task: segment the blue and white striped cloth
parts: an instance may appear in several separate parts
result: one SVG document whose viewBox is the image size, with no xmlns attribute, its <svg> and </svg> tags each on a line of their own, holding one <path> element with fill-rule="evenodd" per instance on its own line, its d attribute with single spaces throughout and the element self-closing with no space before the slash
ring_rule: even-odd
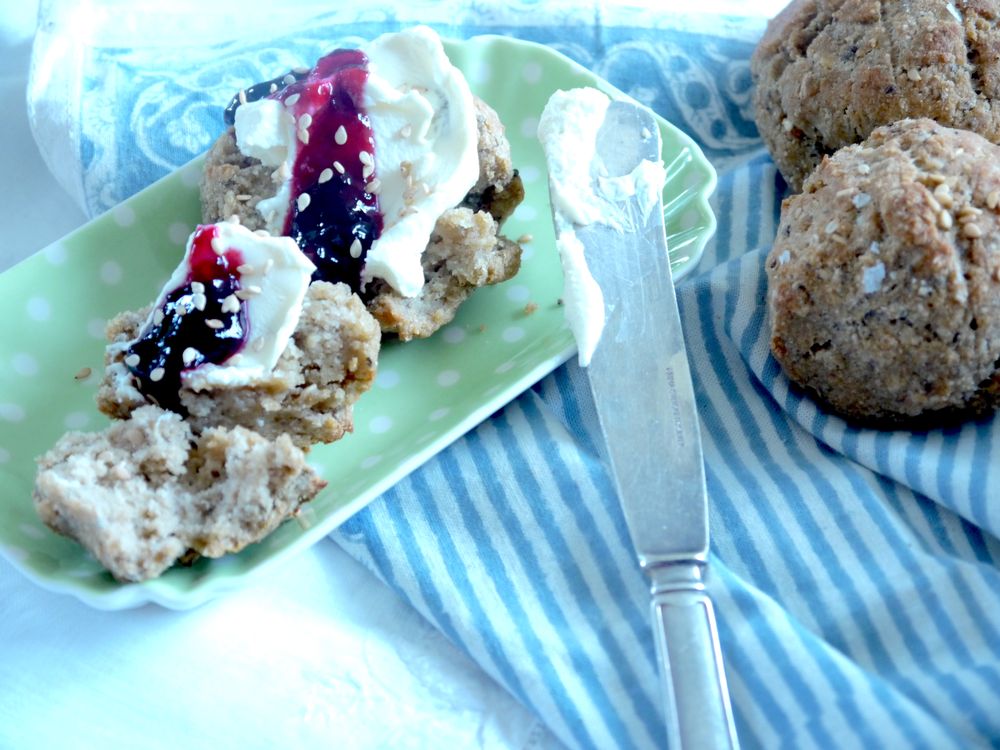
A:
<svg viewBox="0 0 1000 750">
<path fill-rule="evenodd" d="M 708 33 L 673 26 L 662 14 L 620 24 L 606 7 L 574 24 L 543 20 L 541 3 L 520 0 L 482 24 L 482 4 L 448 3 L 444 34 L 504 33 L 553 45 L 652 107 L 696 138 L 721 174 L 714 205 L 720 229 L 697 270 L 679 285 L 679 298 L 701 416 L 712 517 L 711 592 L 715 601 L 739 733 L 745 748 L 1000 747 L 1000 424 L 994 419 L 924 434 L 851 430 L 792 392 L 767 352 L 763 258 L 775 230 L 783 187 L 751 124 L 748 60 L 759 24 L 746 31 L 730 19 Z M 571 363 L 552 374 L 359 513 L 333 535 L 542 719 L 563 744 L 572 748 L 652 748 L 665 746 L 646 588 L 607 471 L 585 373 Z M 203 96 L 190 62 L 156 52 L 122 54 L 119 47 L 88 70 L 101 72 L 83 83 L 90 102 L 76 112 L 77 176 L 68 178 L 90 212 L 100 211 L 206 147 L 212 130 L 206 126 L 204 143 L 155 138 L 153 103 L 135 94 L 154 85 L 190 135 L 218 113 L 199 109 Z M 375 23 L 330 26 L 327 37 L 373 33 L 410 19 L 392 14 Z M 130 153 L 114 153 L 122 133 L 95 140 L 110 121 L 146 139 Z M 216 54 L 241 55 L 247 51 L 233 43 Z M 426 22 L 432 4 L 414 3 Z"/>
</svg>

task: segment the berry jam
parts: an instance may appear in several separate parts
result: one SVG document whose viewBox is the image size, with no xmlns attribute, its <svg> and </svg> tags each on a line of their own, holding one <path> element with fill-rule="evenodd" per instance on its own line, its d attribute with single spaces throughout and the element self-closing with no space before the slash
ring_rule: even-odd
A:
<svg viewBox="0 0 1000 750">
<path fill-rule="evenodd" d="M 152 321 L 125 353 L 125 364 L 138 381 L 140 391 L 163 407 L 183 413 L 179 397 L 182 373 L 206 363 L 221 364 L 240 351 L 246 343 L 248 332 L 246 303 L 237 296 L 241 288 L 239 268 L 244 259 L 238 250 L 221 248 L 221 254 L 212 247 L 218 233 L 217 226 L 199 226 L 195 233 L 188 262 L 189 267 L 185 283 L 168 293 L 161 307 L 154 311 Z"/>
<path fill-rule="evenodd" d="M 360 291 L 362 270 L 369 247 L 381 234 L 383 222 L 377 197 L 378 190 L 374 164 L 375 142 L 368 117 L 362 106 L 364 89 L 368 76 L 368 59 L 360 50 L 337 50 L 320 59 L 315 67 L 306 74 L 293 74 L 251 87 L 246 94 L 247 101 L 265 96 L 281 101 L 295 117 L 298 143 L 291 179 L 291 200 L 282 233 L 295 239 L 301 249 L 317 267 L 312 279 L 347 283 L 355 291 Z M 240 102 L 238 98 L 229 104 L 234 114 Z M 270 92 L 272 82 L 277 88 Z"/>
</svg>

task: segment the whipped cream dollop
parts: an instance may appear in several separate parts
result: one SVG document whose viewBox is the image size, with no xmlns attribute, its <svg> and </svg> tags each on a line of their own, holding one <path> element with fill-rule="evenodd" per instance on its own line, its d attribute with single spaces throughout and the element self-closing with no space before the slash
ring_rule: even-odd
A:
<svg viewBox="0 0 1000 750">
<path fill-rule="evenodd" d="M 376 196 L 381 222 L 366 250 L 361 280 L 364 284 L 375 278 L 383 279 L 404 296 L 417 296 L 425 283 L 420 259 L 437 219 L 446 210 L 459 204 L 478 179 L 477 127 L 473 96 L 461 72 L 450 63 L 437 34 L 425 25 L 399 32 L 382 35 L 362 48 L 366 75 L 360 88 L 360 101 L 350 101 L 370 130 L 371 150 L 348 143 L 348 130 L 337 127 L 333 133 L 317 132 L 318 115 L 306 111 L 305 126 L 299 96 L 280 93 L 238 105 L 233 121 L 239 150 L 273 168 L 280 185 L 275 194 L 256 205 L 272 235 L 286 233 L 290 211 L 305 214 L 317 199 L 308 186 L 295 183 L 294 176 L 297 156 L 315 138 L 329 139 L 346 149 L 343 159 L 332 158 L 317 183 L 340 179 L 363 183 L 366 196 Z M 311 84 L 309 79 L 292 81 L 290 89 Z M 359 175 L 351 177 L 351 168 L 360 157 Z M 351 250 L 355 259 L 361 254 L 364 242 Z"/>
<path fill-rule="evenodd" d="M 611 101 L 608 96 L 594 88 L 583 88 L 556 91 L 548 101 L 539 120 L 538 135 L 546 157 L 557 247 L 564 275 L 564 313 L 577 344 L 579 365 L 588 366 L 602 334 L 605 323 L 605 306 L 603 293 L 591 274 L 577 230 L 590 224 L 601 223 L 623 231 L 633 230 L 637 218 L 644 220 L 659 203 L 666 175 L 662 161 L 643 160 L 627 175 L 612 177 L 608 175 L 597 152 L 597 140 Z M 620 205 L 634 195 L 641 216 L 636 217 L 622 211 Z"/>
<path fill-rule="evenodd" d="M 179 390 L 183 385 L 194 390 L 253 384 L 270 374 L 297 326 L 314 266 L 291 238 L 269 236 L 265 231 L 254 232 L 232 221 L 210 225 L 201 225 L 190 235 L 183 258 L 161 290 L 139 336 L 124 346 L 123 363 L 136 378 L 141 391 L 165 407 L 180 410 Z"/>
</svg>

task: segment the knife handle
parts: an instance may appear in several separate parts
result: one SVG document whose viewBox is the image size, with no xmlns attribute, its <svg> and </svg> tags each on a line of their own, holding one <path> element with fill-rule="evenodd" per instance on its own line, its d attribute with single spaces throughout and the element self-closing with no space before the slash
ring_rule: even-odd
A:
<svg viewBox="0 0 1000 750">
<path fill-rule="evenodd" d="M 703 563 L 691 561 L 665 563 L 646 569 L 652 581 L 652 616 L 661 672 L 661 682 L 670 748 L 694 749 L 739 748 L 719 642 L 713 606 L 702 580 Z"/>
</svg>

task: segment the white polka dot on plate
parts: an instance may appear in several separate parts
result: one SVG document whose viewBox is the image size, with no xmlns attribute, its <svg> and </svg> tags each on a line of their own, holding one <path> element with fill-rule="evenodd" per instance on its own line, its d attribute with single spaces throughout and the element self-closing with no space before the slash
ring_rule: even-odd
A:
<svg viewBox="0 0 1000 750">
<path fill-rule="evenodd" d="M 31 355 L 27 353 L 16 353 L 12 359 L 12 366 L 15 372 L 24 376 L 32 376 L 38 373 L 39 367 L 36 359 Z"/>
<path fill-rule="evenodd" d="M 509 300 L 519 303 L 527 302 L 530 296 L 530 289 L 524 285 L 512 285 L 506 291 L 506 295 Z"/>
<path fill-rule="evenodd" d="M 513 214 L 513 218 L 520 221 L 532 221 L 538 217 L 538 210 L 533 206 L 526 203 L 521 203 L 517 208 Z"/>
<path fill-rule="evenodd" d="M 198 186 L 201 180 L 202 170 L 200 166 L 192 163 L 187 165 L 181 169 L 180 175 L 182 183 L 188 187 L 194 187 Z"/>
<path fill-rule="evenodd" d="M 68 254 L 66 247 L 61 242 L 56 242 L 43 250 L 43 255 L 50 264 L 55 265 L 61 265 L 66 261 Z"/>
<path fill-rule="evenodd" d="M 511 326 L 504 329 L 501 335 L 502 335 L 503 340 L 509 343 L 513 343 L 521 340 L 525 335 L 524 329 L 518 326 Z"/>
<path fill-rule="evenodd" d="M 72 412 L 67 414 L 64 420 L 64 426 L 68 429 L 74 430 L 83 428 L 90 421 L 90 416 L 85 412 Z"/>
<path fill-rule="evenodd" d="M 468 73 L 468 80 L 474 84 L 481 85 L 489 82 L 493 74 L 492 66 L 488 63 L 484 61 L 478 61 L 471 66 L 471 68 Z"/>
<path fill-rule="evenodd" d="M 523 136 L 527 138 L 537 138 L 538 118 L 534 117 L 528 117 L 521 121 L 520 131 Z"/>
<path fill-rule="evenodd" d="M 11 458 L 10 452 L 4 448 L 0 447 L 0 464 L 4 464 L 9 462 Z"/>
<path fill-rule="evenodd" d="M 538 63 L 533 61 L 525 64 L 522 68 L 522 76 L 526 82 L 533 84 L 538 83 L 542 77 L 542 66 Z"/>
<path fill-rule="evenodd" d="M 93 338 L 101 340 L 105 339 L 105 332 L 107 321 L 101 318 L 93 318 L 88 321 L 86 328 L 88 334 Z"/>
<path fill-rule="evenodd" d="M 448 326 L 442 333 L 442 337 L 444 341 L 450 344 L 457 344 L 462 342 L 466 337 L 465 330 L 459 326 Z"/>
<path fill-rule="evenodd" d="M 397 371 L 390 369 L 380 369 L 377 374 L 375 385 L 380 388 L 388 389 L 396 387 L 400 382 L 400 375 Z"/>
<path fill-rule="evenodd" d="M 436 382 L 443 387 L 450 387 L 458 383 L 461 378 L 461 376 L 459 372 L 455 370 L 444 370 L 437 375 Z"/>
<path fill-rule="evenodd" d="M 514 361 L 508 361 L 499 365 L 495 370 L 495 374 L 503 374 L 511 370 L 514 365 Z"/>
<path fill-rule="evenodd" d="M 519 169 L 519 174 L 523 182 L 528 183 L 534 183 L 540 178 L 540 170 L 533 165 L 526 165 Z"/>
<path fill-rule="evenodd" d="M 23 523 L 19 525 L 19 529 L 24 536 L 33 539 L 40 539 L 46 534 L 37 524 Z"/>
<path fill-rule="evenodd" d="M 134 210 L 129 206 L 124 204 L 120 204 L 111 209 L 112 217 L 117 224 L 122 227 L 128 227 L 135 223 L 136 217 Z"/>
<path fill-rule="evenodd" d="M 24 548 L 9 545 L 5 545 L 2 549 L 3 553 L 10 559 L 21 564 L 28 559 L 28 553 Z"/>
<path fill-rule="evenodd" d="M 429 421 L 438 421 L 446 416 L 450 413 L 450 409 L 446 407 L 442 407 L 444 408 L 439 408 L 431 412 L 428 417 Z"/>
<path fill-rule="evenodd" d="M 0 420 L 11 422 L 20 422 L 24 420 L 26 416 L 26 412 L 20 405 L 8 402 L 0 403 Z"/>
<path fill-rule="evenodd" d="M 121 265 L 115 261 L 110 260 L 103 263 L 99 271 L 99 276 L 102 282 L 108 285 L 113 285 L 117 284 L 122 280 L 123 272 Z"/>
<path fill-rule="evenodd" d="M 168 228 L 168 236 L 172 243 L 182 245 L 186 245 L 187 240 L 191 232 L 191 228 L 186 224 L 182 222 L 172 222 Z"/>
<path fill-rule="evenodd" d="M 373 433 L 378 434 L 384 433 L 388 431 L 392 428 L 393 422 L 391 418 L 384 415 L 373 417 L 369 424 L 369 428 Z"/>
<path fill-rule="evenodd" d="M 692 229 L 698 225 L 700 218 L 696 210 L 690 209 L 684 213 L 681 218 L 681 229 L 688 230 Z"/>
<path fill-rule="evenodd" d="M 90 578 L 101 574 L 101 571 L 97 568 L 75 568 L 63 571 L 65 575 L 74 578 Z"/>
<path fill-rule="evenodd" d="M 360 464 L 360 468 L 364 469 L 368 469 L 372 468 L 378 464 L 382 460 L 382 456 L 377 454 L 373 454 L 366 457 L 362 460 Z"/>
<path fill-rule="evenodd" d="M 222 555 L 224 556 L 212 558 L 212 567 L 213 573 L 217 573 L 234 568 L 240 564 L 238 558 L 234 555 Z M 307 505 L 298 510 L 299 523 L 308 528 L 309 524 L 303 519 L 308 516 L 310 509 Z"/>
<path fill-rule="evenodd" d="M 27 302 L 27 314 L 32 320 L 39 321 L 45 321 L 49 319 L 51 315 L 51 306 L 47 299 L 40 297 L 30 297 Z"/>
</svg>

